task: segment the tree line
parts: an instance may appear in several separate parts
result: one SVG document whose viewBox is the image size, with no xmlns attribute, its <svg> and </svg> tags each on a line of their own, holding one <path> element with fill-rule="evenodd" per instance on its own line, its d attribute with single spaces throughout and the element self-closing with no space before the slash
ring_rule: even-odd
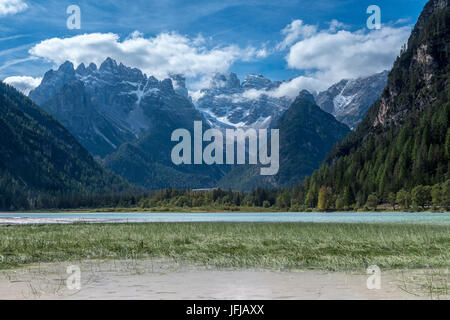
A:
<svg viewBox="0 0 450 320">
<path fill-rule="evenodd" d="M 352 210 L 375 210 L 384 203 L 384 209 L 421 210 L 431 209 L 436 210 L 450 210 L 450 179 L 444 183 L 427 186 L 419 185 L 410 190 L 402 189 L 395 193 L 390 192 L 385 202 L 377 193 L 370 194 L 366 202 L 361 205 L 355 202 L 354 198 L 347 189 L 342 196 L 338 196 L 328 187 L 323 186 L 318 191 L 317 196 L 311 194 L 303 184 L 291 188 L 281 189 L 268 189 L 258 188 L 248 192 L 216 189 L 202 191 L 169 189 L 157 191 L 139 201 L 138 206 L 144 208 L 199 208 L 236 209 L 248 207 L 258 207 L 276 210 L 297 211 L 309 211 L 313 210 L 326 211 L 333 210 L 337 211 Z"/>
</svg>

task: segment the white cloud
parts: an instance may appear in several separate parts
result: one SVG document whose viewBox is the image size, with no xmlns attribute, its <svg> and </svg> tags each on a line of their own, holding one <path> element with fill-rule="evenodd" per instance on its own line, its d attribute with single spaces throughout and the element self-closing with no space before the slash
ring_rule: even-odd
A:
<svg viewBox="0 0 450 320">
<path fill-rule="evenodd" d="M 181 73 L 188 77 L 196 77 L 217 72 L 225 72 L 236 60 L 247 61 L 265 56 L 265 52 L 252 47 L 243 49 L 235 45 L 209 48 L 205 45 L 205 40 L 200 36 L 194 39 L 175 33 L 162 33 L 154 37 L 146 38 L 136 30 L 125 40 L 121 41 L 118 35 L 111 33 L 96 33 L 80 35 L 68 38 L 54 38 L 43 41 L 30 49 L 30 54 L 35 57 L 43 58 L 58 65 L 68 60 L 76 65 L 93 62 L 98 65 L 108 57 L 112 58 L 128 66 L 139 68 L 149 75 L 153 75 L 162 78 L 171 73 Z"/>
<path fill-rule="evenodd" d="M 265 58 L 269 56 L 270 54 L 270 52 L 265 48 L 261 48 L 263 49 L 256 50 L 255 54 L 257 58 Z"/>
<path fill-rule="evenodd" d="M 292 22 L 285 27 L 281 32 L 285 37 L 283 41 L 277 44 L 276 49 L 279 50 L 283 50 L 294 43 L 297 39 L 309 37 L 313 35 L 317 32 L 317 26 L 308 25 L 304 24 L 302 20 L 297 19 Z"/>
<path fill-rule="evenodd" d="M 342 30 L 335 33 L 329 30 L 323 31 L 313 35 L 296 43 L 291 47 L 286 59 L 289 67 L 304 71 L 308 76 L 299 82 L 303 82 L 310 78 L 317 80 L 319 84 L 318 90 L 324 89 L 328 86 L 342 79 L 349 78 L 356 78 L 362 76 L 367 76 L 391 68 L 394 61 L 400 51 L 401 46 L 406 42 L 410 34 L 410 26 L 405 27 L 395 28 L 386 26 L 381 29 L 367 32 L 361 30 L 354 32 Z"/>
<path fill-rule="evenodd" d="M 230 95 L 222 95 L 216 97 L 219 98 L 230 99 L 234 103 L 251 100 L 255 100 L 259 99 L 263 95 L 274 98 L 282 98 L 295 99 L 298 95 L 301 90 L 305 89 L 314 92 L 317 88 L 321 86 L 320 80 L 310 77 L 300 76 L 289 81 L 281 83 L 280 86 L 274 89 L 270 90 L 260 89 L 262 90 L 253 89 L 249 89 L 243 92 Z M 191 94 L 193 99 L 195 103 L 202 95 L 202 91 L 196 91 Z"/>
<path fill-rule="evenodd" d="M 73 62 L 76 66 L 82 62 L 86 64 L 93 62 L 99 65 L 106 57 L 110 57 L 129 66 L 139 68 L 149 75 L 163 78 L 172 73 L 182 73 L 187 77 L 191 95 L 195 101 L 201 96 L 200 89 L 208 87 L 212 74 L 216 72 L 226 72 L 237 61 L 247 61 L 264 58 L 274 51 L 288 50 L 286 57 L 287 67 L 301 71 L 302 75 L 282 84 L 271 92 L 254 90 L 245 93 L 239 98 L 252 99 L 264 94 L 275 97 L 285 97 L 295 98 L 300 90 L 306 89 L 312 91 L 324 90 L 333 84 L 345 78 L 355 78 L 369 75 L 391 68 L 393 62 L 400 51 L 401 46 L 407 41 L 411 28 L 410 26 L 397 27 L 393 25 L 383 26 L 381 30 L 368 30 L 348 31 L 348 26 L 336 20 L 332 20 L 326 29 L 319 30 L 317 26 L 307 25 L 301 20 L 294 20 L 280 32 L 285 37 L 273 48 L 267 48 L 267 43 L 258 48 L 252 47 L 242 48 L 236 45 L 209 47 L 210 39 L 205 39 L 202 35 L 192 38 L 175 33 L 162 33 L 154 37 L 146 37 L 137 30 L 122 40 L 115 33 L 96 33 L 80 35 L 68 38 L 54 38 L 43 41 L 30 49 L 30 58 L 36 59 L 41 58 L 51 62 L 56 66 L 68 60 Z"/>
<path fill-rule="evenodd" d="M 42 78 L 35 78 L 27 76 L 10 76 L 2 81 L 14 87 L 26 95 L 28 95 L 30 91 L 37 87 L 41 82 Z"/>
<path fill-rule="evenodd" d="M 0 0 L 0 16 L 13 15 L 22 11 L 27 10 L 28 6 L 26 3 L 21 0 Z"/>
<path fill-rule="evenodd" d="M 313 77 L 303 76 L 299 76 L 287 82 L 283 82 L 278 88 L 269 93 L 271 96 L 279 98 L 282 97 L 287 97 L 293 99 L 298 96 L 299 92 L 304 89 L 305 89 L 311 92 L 317 91 L 324 87 L 321 80 Z"/>
<path fill-rule="evenodd" d="M 278 88 L 269 91 L 251 89 L 228 98 L 233 99 L 245 99 L 252 100 L 257 99 L 262 95 L 278 98 L 283 97 L 294 99 L 301 90 L 305 89 L 312 92 L 326 89 L 333 84 L 343 79 L 353 79 L 374 74 L 382 71 L 391 69 L 393 63 L 400 51 L 401 46 L 407 41 L 411 30 L 410 26 L 396 28 L 389 26 L 385 26 L 380 30 L 367 31 L 361 30 L 353 32 L 338 29 L 347 28 L 346 25 L 336 20 L 332 20 L 328 29 L 318 31 L 315 26 L 304 25 L 301 20 L 296 20 L 283 29 L 282 33 L 286 36 L 284 40 L 278 44 L 276 49 L 288 48 L 289 52 L 286 57 L 289 68 L 301 70 L 304 74 L 281 84 Z"/>
<path fill-rule="evenodd" d="M 335 19 L 333 19 L 330 23 L 329 21 L 330 28 L 329 26 L 329 31 L 334 32 L 335 32 L 339 29 L 343 29 L 347 27 L 347 25 Z"/>
</svg>

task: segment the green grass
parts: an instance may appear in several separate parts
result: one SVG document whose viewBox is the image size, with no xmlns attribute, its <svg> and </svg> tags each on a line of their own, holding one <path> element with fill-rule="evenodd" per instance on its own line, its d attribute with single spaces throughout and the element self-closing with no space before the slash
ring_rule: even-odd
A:
<svg viewBox="0 0 450 320">
<path fill-rule="evenodd" d="M 450 264 L 450 226 L 409 225 L 278 223 L 148 223 L 146 224 L 93 224 L 4 226 L 0 227 L 0 269 L 12 268 L 32 263 L 70 261 L 82 259 L 122 259 L 167 258 L 182 262 L 221 267 L 287 269 L 363 270 L 369 265 L 376 264 L 382 269 L 448 268 Z"/>
</svg>

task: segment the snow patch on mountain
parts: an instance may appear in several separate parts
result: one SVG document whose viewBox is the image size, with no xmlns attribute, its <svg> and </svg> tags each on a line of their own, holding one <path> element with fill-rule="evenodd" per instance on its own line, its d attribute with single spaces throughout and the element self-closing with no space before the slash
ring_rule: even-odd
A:
<svg viewBox="0 0 450 320">
<path fill-rule="evenodd" d="M 385 71 L 368 77 L 348 80 L 346 79 L 342 80 L 316 96 L 316 102 L 323 110 L 332 114 L 340 121 L 346 124 L 351 128 L 355 128 L 364 117 L 370 106 L 379 99 L 387 83 L 388 71 Z"/>
<path fill-rule="evenodd" d="M 287 110 L 292 102 L 292 99 L 285 97 L 274 97 L 271 93 L 280 86 L 281 82 L 274 82 L 261 75 L 249 74 L 242 83 L 240 81 L 235 73 L 217 73 L 213 77 L 208 88 L 203 89 L 195 93 L 191 94 L 192 100 L 198 109 L 205 117 L 212 126 L 220 128 L 267 128 L 274 124 L 283 112 Z"/>
</svg>

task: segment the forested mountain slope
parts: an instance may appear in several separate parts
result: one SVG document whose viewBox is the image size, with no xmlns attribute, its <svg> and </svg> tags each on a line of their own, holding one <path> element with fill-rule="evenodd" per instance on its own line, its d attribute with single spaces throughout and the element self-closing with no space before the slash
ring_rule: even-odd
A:
<svg viewBox="0 0 450 320">
<path fill-rule="evenodd" d="M 0 82 L 0 209 L 5 210 L 51 206 L 51 202 L 60 197 L 69 195 L 96 194 L 118 192 L 125 190 L 130 187 L 124 180 L 107 171 L 95 161 L 92 157 L 61 124 L 43 111 L 28 98 L 12 87 Z"/>
<path fill-rule="evenodd" d="M 434 186 L 437 191 L 449 179 L 450 135 L 449 123 L 450 119 L 449 87 L 450 73 L 448 60 L 450 48 L 450 12 L 448 0 L 431 0 L 426 5 L 410 37 L 406 48 L 397 59 L 389 76 L 387 85 L 380 100 L 371 107 L 362 123 L 339 144 L 330 153 L 321 169 L 317 171 L 304 184 L 308 206 L 316 206 L 323 193 L 335 198 L 325 207 L 334 207 L 335 201 L 344 207 L 354 204 L 364 205 L 371 194 L 371 200 L 387 201 L 400 191 L 408 193 L 418 186 Z M 424 197 L 431 197 L 428 191 Z"/>
</svg>

